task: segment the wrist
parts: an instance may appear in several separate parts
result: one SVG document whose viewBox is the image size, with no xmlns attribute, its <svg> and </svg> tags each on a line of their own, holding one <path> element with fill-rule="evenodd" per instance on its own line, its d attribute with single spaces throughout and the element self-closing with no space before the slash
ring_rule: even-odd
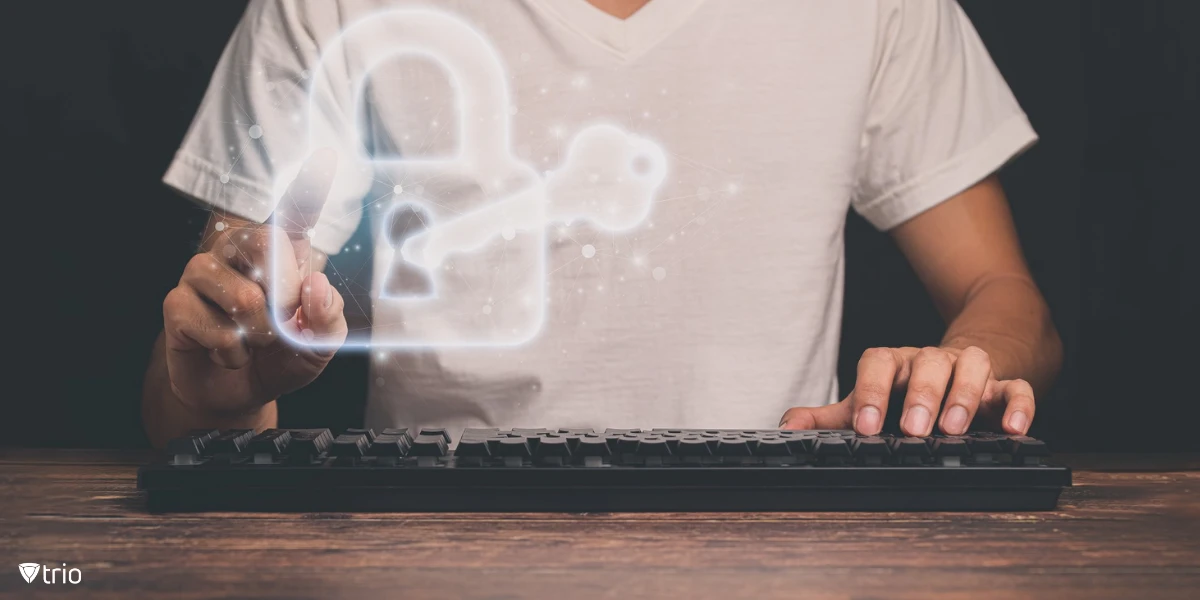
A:
<svg viewBox="0 0 1200 600">
<path fill-rule="evenodd" d="M 191 429 L 252 429 L 258 431 L 274 427 L 277 422 L 277 411 L 275 402 L 271 401 L 248 409 L 236 411 L 208 409 L 182 401 L 169 383 L 161 387 L 161 391 L 155 401 L 143 401 L 143 419 L 146 432 L 152 444 L 156 447 L 162 447 L 171 439 L 185 435 Z"/>
<path fill-rule="evenodd" d="M 277 414 L 275 400 L 270 400 L 264 403 L 254 403 L 249 406 L 235 409 L 225 408 L 215 408 L 182 400 L 173 384 L 165 395 L 169 397 L 167 401 L 174 404 L 177 412 L 181 414 L 186 422 L 194 424 L 191 428 L 234 429 L 252 429 L 259 430 L 274 427 Z"/>
</svg>

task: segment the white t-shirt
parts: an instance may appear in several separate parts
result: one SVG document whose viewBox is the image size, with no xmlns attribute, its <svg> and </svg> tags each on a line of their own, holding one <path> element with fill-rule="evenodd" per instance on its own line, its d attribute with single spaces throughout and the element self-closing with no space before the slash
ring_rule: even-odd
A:
<svg viewBox="0 0 1200 600">
<path fill-rule="evenodd" d="M 435 3 L 476 26 L 497 50 L 509 74 L 512 154 L 542 170 L 559 166 L 572 133 L 601 120 L 657 141 L 667 152 L 669 173 L 645 222 L 629 231 L 608 232 L 582 222 L 546 228 L 544 322 L 535 338 L 517 346 L 374 351 L 366 424 L 372 427 L 438 425 L 453 427 L 774 427 L 786 408 L 837 401 L 836 363 L 843 290 L 843 230 L 851 207 L 883 231 L 896 226 L 988 176 L 1037 138 L 961 8 L 951 0 L 880 0 L 872 3 L 811 0 L 654 0 L 623 22 L 580 0 L 460 0 Z M 329 80 L 315 124 L 305 116 L 312 65 L 345 26 L 387 7 L 428 3 L 363 0 L 296 2 L 254 0 L 226 49 L 194 122 L 164 181 L 209 204 L 261 221 L 271 213 L 284 167 L 302 158 L 309 125 L 344 132 L 359 122 L 372 153 L 411 156 L 435 155 L 455 149 L 453 88 L 432 63 L 400 58 L 375 67 L 358 100 L 353 60 Z M 340 252 L 362 215 L 379 216 L 397 181 L 378 177 L 337 186 L 317 228 L 314 244 L 329 253 Z M 424 180 L 402 184 L 422 189 L 435 222 L 487 201 L 461 187 Z M 462 264 L 448 291 L 474 295 L 496 283 L 498 247 L 482 250 L 482 266 Z M 374 302 L 375 323 L 403 323 L 406 315 L 389 302 Z M 391 275 L 386 261 L 375 261 L 374 289 Z"/>
</svg>

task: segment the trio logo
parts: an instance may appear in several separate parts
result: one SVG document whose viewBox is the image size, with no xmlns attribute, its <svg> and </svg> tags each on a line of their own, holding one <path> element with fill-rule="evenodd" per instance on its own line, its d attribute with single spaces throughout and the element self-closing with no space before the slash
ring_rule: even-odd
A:
<svg viewBox="0 0 1200 600">
<path fill-rule="evenodd" d="M 44 565 L 37 563 L 20 563 L 18 566 L 20 573 L 27 583 L 31 583 L 41 571 L 43 583 L 48 584 L 62 583 L 79 584 L 82 580 L 82 574 L 79 568 L 66 569 L 67 565 L 64 562 L 61 568 L 50 568 Z M 59 573 L 61 573 L 61 582 L 59 579 Z"/>
</svg>

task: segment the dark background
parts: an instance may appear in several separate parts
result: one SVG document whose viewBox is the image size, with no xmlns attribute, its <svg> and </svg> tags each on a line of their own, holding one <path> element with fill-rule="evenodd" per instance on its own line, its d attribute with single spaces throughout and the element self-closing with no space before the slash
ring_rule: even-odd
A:
<svg viewBox="0 0 1200 600">
<path fill-rule="evenodd" d="M 193 251 L 205 214 L 158 183 L 195 110 L 244 1 L 21 2 L 4 5 L 0 127 L 3 145 L 6 264 L 3 290 L 8 318 L 4 384 L 0 397 L 0 439 L 3 443 L 94 446 L 144 445 L 138 411 L 141 378 L 152 343 L 161 326 L 161 301 Z M 1056 389 L 1040 400 L 1034 434 L 1049 439 L 1057 450 L 1168 450 L 1200 447 L 1196 437 L 1187 437 L 1200 413 L 1195 380 L 1200 364 L 1196 341 L 1200 278 L 1193 245 L 1200 102 L 1200 1 L 961 0 L 1043 140 L 1002 174 L 1032 271 L 1046 295 L 1065 343 L 1066 365 Z M 866 347 L 934 344 L 944 327 L 916 279 L 889 239 L 851 214 L 847 234 L 847 295 L 840 373 L 843 389 L 851 388 L 854 362 Z M 282 414 L 291 425 L 345 426 L 362 407 L 366 378 L 364 356 L 346 353 L 311 387 L 290 398 Z"/>
</svg>

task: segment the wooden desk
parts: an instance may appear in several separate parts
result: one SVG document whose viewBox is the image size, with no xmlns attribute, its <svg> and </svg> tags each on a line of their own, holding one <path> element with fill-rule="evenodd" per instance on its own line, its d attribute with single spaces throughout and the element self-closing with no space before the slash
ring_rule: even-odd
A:
<svg viewBox="0 0 1200 600">
<path fill-rule="evenodd" d="M 1200 598 L 1200 455 L 1087 455 L 1058 457 L 1075 468 L 1075 487 L 1065 492 L 1056 512 L 993 514 L 895 513 L 646 514 L 249 514 L 243 513 L 148 515 L 135 486 L 135 469 L 149 454 L 105 451 L 0 450 L 0 596 L 79 593 L 92 598 L 254 596 L 382 599 L 559 597 L 814 598 Z M 16 569 L 19 562 L 63 563 L 83 571 L 79 590 L 23 581 Z"/>
</svg>

